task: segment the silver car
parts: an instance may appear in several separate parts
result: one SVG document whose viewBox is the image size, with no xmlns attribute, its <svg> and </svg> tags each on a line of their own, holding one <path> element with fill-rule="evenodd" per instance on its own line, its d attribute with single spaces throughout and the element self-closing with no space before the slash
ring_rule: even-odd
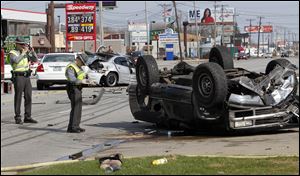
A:
<svg viewBox="0 0 300 176">
<path fill-rule="evenodd" d="M 89 59 L 88 60 L 87 65 L 89 65 L 84 68 L 85 71 L 88 75 L 90 80 L 92 80 L 96 82 L 100 85 L 104 85 L 110 87 L 116 86 L 118 84 L 129 84 L 131 79 L 131 78 L 135 76 L 135 70 L 134 66 L 132 62 L 128 57 L 129 56 L 113 54 L 97 53 L 96 54 L 90 53 L 85 53 L 89 55 Z"/>
</svg>

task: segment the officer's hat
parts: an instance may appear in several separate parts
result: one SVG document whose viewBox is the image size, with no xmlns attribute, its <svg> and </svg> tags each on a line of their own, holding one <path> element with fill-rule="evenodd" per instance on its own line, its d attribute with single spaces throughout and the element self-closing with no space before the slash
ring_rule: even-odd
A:
<svg viewBox="0 0 300 176">
<path fill-rule="evenodd" d="M 17 37 L 15 41 L 16 44 L 27 44 L 28 46 L 28 44 L 23 37 Z"/>
</svg>

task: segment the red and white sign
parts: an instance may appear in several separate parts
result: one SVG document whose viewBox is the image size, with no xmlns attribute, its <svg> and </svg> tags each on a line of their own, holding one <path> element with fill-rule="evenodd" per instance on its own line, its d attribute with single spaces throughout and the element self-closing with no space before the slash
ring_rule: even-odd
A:
<svg viewBox="0 0 300 176">
<path fill-rule="evenodd" d="M 68 52 L 68 41 L 77 41 L 94 40 L 95 42 L 95 52 L 96 50 L 96 3 L 78 3 L 76 4 L 66 4 L 66 49 Z"/>
<path fill-rule="evenodd" d="M 71 41 L 75 41 L 88 40 L 95 40 L 95 38 L 92 34 L 91 36 L 87 35 L 82 36 L 70 35 L 72 36 L 67 36 L 67 40 Z"/>
<path fill-rule="evenodd" d="M 76 4 L 66 4 L 66 11 L 69 12 L 92 12 L 96 10 L 96 6 L 95 3 L 80 3 Z"/>
<path fill-rule="evenodd" d="M 255 33 L 259 31 L 259 26 L 251 26 L 251 29 L 250 26 L 245 26 L 244 30 L 246 31 L 244 32 L 248 32 Z M 270 25 L 264 25 L 262 26 L 261 27 L 260 32 L 268 33 L 273 32 L 273 27 Z"/>
</svg>

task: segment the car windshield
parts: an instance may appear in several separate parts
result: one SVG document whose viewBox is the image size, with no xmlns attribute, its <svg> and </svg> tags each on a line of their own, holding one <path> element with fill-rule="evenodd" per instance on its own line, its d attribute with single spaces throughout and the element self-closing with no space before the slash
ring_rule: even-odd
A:
<svg viewBox="0 0 300 176">
<path fill-rule="evenodd" d="M 73 55 L 46 55 L 44 59 L 43 60 L 44 64 L 46 62 L 73 62 L 75 60 L 75 56 Z"/>
</svg>

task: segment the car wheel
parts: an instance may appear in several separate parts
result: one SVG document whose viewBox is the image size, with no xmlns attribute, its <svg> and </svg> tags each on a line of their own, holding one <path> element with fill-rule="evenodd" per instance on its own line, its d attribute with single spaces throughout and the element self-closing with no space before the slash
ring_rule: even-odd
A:
<svg viewBox="0 0 300 176">
<path fill-rule="evenodd" d="M 39 90 L 43 90 L 44 88 L 44 84 L 37 82 L 37 89 Z"/>
<path fill-rule="evenodd" d="M 117 74 L 112 72 L 108 73 L 108 74 L 105 79 L 105 85 L 109 87 L 112 87 L 116 85 L 118 80 Z"/>
<path fill-rule="evenodd" d="M 129 103 L 130 109 L 132 114 L 136 120 L 140 120 L 152 123 L 161 124 L 163 124 L 163 109 L 160 105 L 160 108 L 152 108 L 155 110 L 151 110 L 151 109 L 153 102 L 151 98 L 147 95 L 142 92 L 140 88 L 136 85 L 129 85 L 129 89 L 128 87 L 129 93 Z"/>
<path fill-rule="evenodd" d="M 218 64 L 224 69 L 233 69 L 234 67 L 233 61 L 231 56 L 230 55 L 229 51 L 228 53 L 228 48 L 223 46 L 219 46 L 212 48 L 209 54 L 209 62 L 214 62 Z"/>
<path fill-rule="evenodd" d="M 159 82 L 159 72 L 157 64 L 153 56 L 149 55 L 145 55 L 138 58 L 136 66 L 136 77 L 138 85 L 143 92 L 145 93 L 149 93 L 150 89 L 150 86 L 154 83 L 155 83 Z"/>
<path fill-rule="evenodd" d="M 196 101 L 198 101 L 200 106 L 207 108 L 218 106 L 221 104 L 223 104 L 226 98 L 228 90 L 228 88 L 226 76 L 224 70 L 218 64 L 214 63 L 206 63 L 198 65 L 194 72 L 193 77 L 193 90 Z"/>
</svg>

